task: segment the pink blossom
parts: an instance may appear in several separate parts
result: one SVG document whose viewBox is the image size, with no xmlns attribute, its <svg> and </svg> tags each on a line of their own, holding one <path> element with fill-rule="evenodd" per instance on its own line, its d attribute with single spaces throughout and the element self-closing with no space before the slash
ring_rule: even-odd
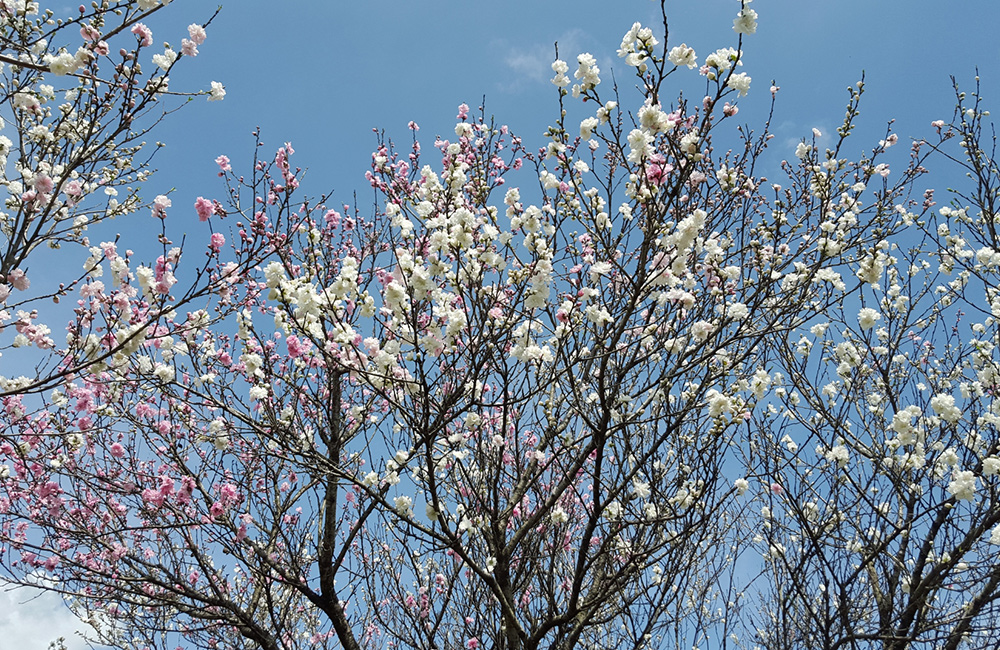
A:
<svg viewBox="0 0 1000 650">
<path fill-rule="evenodd" d="M 174 480 L 168 475 L 164 474 L 159 477 L 160 481 L 158 492 L 164 497 L 171 496 L 174 492 Z"/>
<path fill-rule="evenodd" d="M 162 256 L 159 256 L 154 267 L 154 275 L 156 282 L 154 289 L 158 294 L 165 294 L 169 293 L 170 289 L 176 281 L 176 279 L 172 272 L 171 264 Z"/>
<path fill-rule="evenodd" d="M 182 39 L 182 43 L 181 50 L 182 55 L 190 57 L 196 57 L 199 53 L 197 46 L 195 42 L 188 39 Z"/>
<path fill-rule="evenodd" d="M 91 281 L 81 286 L 80 291 L 81 297 L 86 298 L 99 296 L 103 293 L 104 287 L 103 283 L 99 281 Z"/>
<path fill-rule="evenodd" d="M 153 38 L 151 30 L 147 26 L 142 23 L 138 23 L 132 28 L 131 32 L 139 37 L 139 43 L 141 47 L 147 47 L 153 45 Z"/>
<path fill-rule="evenodd" d="M 289 356 L 294 359 L 299 357 L 308 352 L 311 343 L 307 340 L 301 340 L 297 337 L 293 335 L 288 337 L 286 340 Z"/>
<path fill-rule="evenodd" d="M 177 501 L 181 504 L 188 504 L 191 500 L 191 495 L 193 494 L 196 484 L 193 478 L 189 476 L 185 476 L 181 478 L 181 489 L 177 493 Z"/>
<path fill-rule="evenodd" d="M 20 291 L 24 291 L 28 289 L 30 285 L 30 281 L 23 270 L 19 269 L 15 269 L 9 273 L 7 280 L 12 284 L 14 288 Z"/>
<path fill-rule="evenodd" d="M 238 489 L 233 483 L 224 483 L 219 489 L 220 503 L 226 506 L 234 505 L 241 500 Z"/>
<path fill-rule="evenodd" d="M 775 495 L 783 495 L 784 491 L 783 487 L 777 483 L 772 483 L 770 486 L 770 491 Z"/>
<path fill-rule="evenodd" d="M 479 647 L 480 641 L 475 637 L 469 639 L 466 643 L 466 647 L 470 650 L 474 650 Z"/>
<path fill-rule="evenodd" d="M 125 452 L 124 448 L 121 444 L 116 442 L 111 445 L 110 450 L 111 455 L 116 458 L 121 458 L 124 456 Z"/>
<path fill-rule="evenodd" d="M 469 107 L 466 103 L 459 104 L 457 118 L 463 120 L 467 119 L 469 111 Z"/>
<path fill-rule="evenodd" d="M 71 197 L 78 198 L 82 196 L 82 186 L 78 180 L 72 180 L 67 183 L 63 186 L 63 191 L 66 195 Z"/>
<path fill-rule="evenodd" d="M 648 180 L 655 185 L 660 185 L 665 181 L 666 177 L 674 168 L 670 163 L 665 162 L 665 157 L 660 154 L 656 154 L 650 157 L 650 164 L 646 170 L 647 181 Z"/>
<path fill-rule="evenodd" d="M 53 180 L 48 175 L 43 173 L 44 174 L 38 174 L 33 180 L 33 186 L 37 191 L 48 194 L 52 192 L 54 185 Z"/>
<path fill-rule="evenodd" d="M 152 489 L 144 489 L 141 494 L 144 502 L 149 506 L 158 507 L 162 506 L 164 501 L 164 496 L 159 491 Z"/>
<path fill-rule="evenodd" d="M 26 210 L 33 210 L 35 201 L 38 197 L 38 193 L 34 190 L 30 190 L 21 194 L 20 198 L 25 207 Z"/>
<path fill-rule="evenodd" d="M 200 196 L 196 200 L 196 201 L 194 206 L 199 217 L 199 220 L 203 222 L 208 220 L 214 212 L 214 206 L 213 202 Z"/>
<path fill-rule="evenodd" d="M 225 155 L 219 155 L 215 160 L 216 164 L 219 166 L 222 171 L 231 171 L 230 159 Z"/>
<path fill-rule="evenodd" d="M 96 28 L 91 25 L 85 25 L 80 28 L 80 34 L 84 41 L 90 42 L 94 42 L 100 39 L 100 32 Z"/>
<path fill-rule="evenodd" d="M 136 416 L 143 419 L 152 417 L 156 414 L 156 410 L 151 404 L 141 403 L 135 406 L 135 412 Z M 159 346 L 160 342 L 158 338 L 154 343 L 155 348 Z"/>
<path fill-rule="evenodd" d="M 211 240 L 209 246 L 212 251 L 218 253 L 222 247 L 225 243 L 225 237 L 220 233 L 213 233 L 211 236 Z"/>
<path fill-rule="evenodd" d="M 4 284 L 0 284 L 0 304 L 4 303 L 10 295 L 11 289 L 10 285 Z"/>
</svg>

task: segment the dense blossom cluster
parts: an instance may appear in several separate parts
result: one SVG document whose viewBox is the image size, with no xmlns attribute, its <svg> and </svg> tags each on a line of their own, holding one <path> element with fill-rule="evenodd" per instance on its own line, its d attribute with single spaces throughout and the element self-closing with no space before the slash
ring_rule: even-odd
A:
<svg viewBox="0 0 1000 650">
<path fill-rule="evenodd" d="M 846 117 L 831 148 L 818 148 L 819 132 L 785 152 L 780 181 L 761 177 L 754 164 L 773 144 L 767 128 L 720 154 L 721 133 L 750 89 L 741 39 L 756 32 L 758 14 L 743 1 L 732 26 L 739 42 L 703 57 L 637 23 L 624 35 L 617 54 L 636 77 L 639 97 L 603 95 L 602 68 L 589 52 L 551 64 L 562 110 L 537 150 L 462 104 L 452 138 L 402 150 L 381 136 L 366 178 L 377 199 L 371 212 L 303 196 L 291 143 L 248 169 L 219 156 L 226 199 L 197 198 L 187 217 L 206 226 L 206 262 L 194 269 L 166 235 L 178 208 L 163 194 L 145 206 L 161 226 L 162 253 L 146 264 L 112 237 L 94 246 L 82 233 L 93 220 L 140 209 L 130 183 L 142 176 L 130 120 L 108 126 L 119 149 L 75 136 L 100 62 L 107 60 L 108 5 L 80 15 L 80 50 L 36 47 L 14 74 L 32 76 L 10 100 L 21 130 L 63 145 L 21 152 L 4 223 L 3 344 L 52 354 L 54 371 L 43 377 L 0 377 L 0 561 L 10 579 L 31 582 L 41 573 L 93 627 L 97 641 L 118 647 L 415 648 L 659 647 L 666 645 L 803 648 L 880 643 L 885 647 L 986 647 L 996 621 L 1000 571 L 992 559 L 1000 539 L 1000 361 L 997 357 L 1000 251 L 989 189 L 1000 172 L 980 146 L 987 113 L 961 93 L 954 121 L 932 123 L 938 136 L 893 159 L 891 132 L 856 162 L 839 155 L 857 116 L 863 85 L 852 86 Z M 172 67 L 206 43 L 205 26 L 191 25 L 180 47 L 148 55 L 157 72 L 143 79 L 135 62 L 154 43 L 144 15 L 165 2 L 125 3 L 119 26 L 136 44 L 113 68 L 138 116 L 153 107 Z M 64 346 L 19 295 L 37 291 L 23 267 L 33 247 L 65 241 L 87 245 L 80 279 L 57 294 L 77 298 Z M 919 186 L 934 156 L 958 141 L 974 186 L 945 207 Z M 699 103 L 664 95 L 673 74 L 697 79 L 708 90 Z M 48 74 L 80 81 L 56 112 Z M 35 8 L 0 1 L 3 20 L 28 20 Z M 27 244 L 6 224 L 51 224 Z"/>
</svg>

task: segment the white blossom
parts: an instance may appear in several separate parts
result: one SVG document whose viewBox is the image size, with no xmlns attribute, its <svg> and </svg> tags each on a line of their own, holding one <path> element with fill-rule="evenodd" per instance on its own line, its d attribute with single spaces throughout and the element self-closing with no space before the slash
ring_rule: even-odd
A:
<svg viewBox="0 0 1000 650">
<path fill-rule="evenodd" d="M 874 325 L 881 317 L 878 311 L 872 308 L 867 307 L 861 309 L 858 314 L 858 319 L 860 327 L 864 330 L 871 329 Z"/>
<path fill-rule="evenodd" d="M 947 488 L 948 492 L 959 500 L 971 501 L 974 497 L 976 486 L 976 479 L 975 474 L 971 471 L 957 471 L 952 474 L 952 479 Z"/>
<path fill-rule="evenodd" d="M 739 73 L 731 76 L 726 83 L 727 87 L 731 88 L 738 91 L 740 96 L 747 96 L 751 82 L 751 77 L 745 73 Z"/>
<path fill-rule="evenodd" d="M 946 394 L 937 394 L 931 400 L 931 406 L 935 413 L 951 424 L 956 424 L 961 417 L 962 413 L 960 408 L 955 405 L 955 400 L 954 396 Z"/>
<path fill-rule="evenodd" d="M 743 7 L 734 20 L 733 30 L 738 33 L 747 35 L 755 33 L 757 28 L 757 21 L 758 15 L 756 11 L 747 7 Z"/>
<path fill-rule="evenodd" d="M 671 49 L 668 55 L 668 59 L 674 66 L 686 66 L 690 69 L 697 67 L 697 62 L 696 53 L 694 49 L 687 46 L 685 42 Z"/>
</svg>

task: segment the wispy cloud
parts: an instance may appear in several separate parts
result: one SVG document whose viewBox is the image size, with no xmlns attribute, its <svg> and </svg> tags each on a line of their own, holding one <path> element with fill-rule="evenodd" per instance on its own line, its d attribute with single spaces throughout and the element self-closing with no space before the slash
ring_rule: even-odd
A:
<svg viewBox="0 0 1000 650">
<path fill-rule="evenodd" d="M 555 58 L 555 43 L 558 44 L 560 58 L 572 62 L 580 52 L 584 51 L 584 44 L 590 40 L 582 29 L 573 29 L 562 34 L 552 43 L 538 43 L 527 45 L 513 44 L 505 40 L 499 40 L 494 43 L 494 49 L 500 52 L 504 63 L 511 74 L 509 78 L 498 83 L 501 90 L 508 92 L 517 92 L 531 85 L 548 83 L 553 75 L 551 65 Z"/>
<path fill-rule="evenodd" d="M 787 120 L 780 123 L 775 130 L 776 140 L 781 143 L 780 155 L 786 158 L 792 158 L 797 145 L 804 140 L 811 145 L 815 135 L 813 129 L 818 130 L 821 135 L 815 137 L 815 144 L 820 153 L 833 144 L 833 135 L 837 131 L 823 120 L 819 120 L 813 124 L 807 124 L 800 120 Z"/>
</svg>

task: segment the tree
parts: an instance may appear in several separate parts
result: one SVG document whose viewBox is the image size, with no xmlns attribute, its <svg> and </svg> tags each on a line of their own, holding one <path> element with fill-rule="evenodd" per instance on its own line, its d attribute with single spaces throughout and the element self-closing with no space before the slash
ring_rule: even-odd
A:
<svg viewBox="0 0 1000 650">
<path fill-rule="evenodd" d="M 173 96 L 207 95 L 210 102 L 226 95 L 221 83 L 212 82 L 211 92 L 183 93 L 168 89 L 168 77 L 182 59 L 196 56 L 214 14 L 203 24 L 192 24 L 179 52 L 167 46 L 144 71 L 142 63 L 153 44 L 153 33 L 145 23 L 166 6 L 159 0 L 120 2 L 103 0 L 64 18 L 27 0 L 14 0 L 0 4 L 3 119 L 11 136 L 0 134 L 0 166 L 8 195 L 0 221 L 0 324 L 18 335 L 4 340 L 0 348 L 23 368 L 39 362 L 32 376 L 0 377 L 0 396 L 47 390 L 93 363 L 140 343 L 135 337 L 165 314 L 211 292 L 224 277 L 209 278 L 213 269 L 206 265 L 192 274 L 191 286 L 160 292 L 118 337 L 115 345 L 100 347 L 82 331 L 82 339 L 57 352 L 51 324 L 39 320 L 38 304 L 74 295 L 88 276 L 95 276 L 99 259 L 116 260 L 113 274 L 127 272 L 129 252 L 116 253 L 116 240 L 93 246 L 88 236 L 93 226 L 149 208 L 163 218 L 172 201 L 162 194 L 151 201 L 140 196 L 140 186 L 148 179 L 153 152 L 146 151 L 144 137 L 167 116 L 181 107 L 168 105 Z M 67 245 L 83 245 L 91 254 L 82 274 L 51 287 L 31 278 L 29 262 L 46 249 L 59 249 Z M 170 252 L 165 230 L 160 238 L 165 254 L 157 274 L 170 281 L 180 253 Z M 16 348 L 44 351 L 41 359 Z"/>
<path fill-rule="evenodd" d="M 0 479 L 0 556 L 9 579 L 61 591 L 103 644 L 124 648 L 359 648 L 390 645 L 419 648 L 736 647 L 987 646 L 1000 581 L 987 545 L 1000 542 L 995 492 L 1000 464 L 991 398 L 995 377 L 992 275 L 1000 262 L 992 233 L 997 165 L 982 147 L 985 111 L 959 94 L 959 110 L 933 141 L 913 143 L 908 162 L 891 174 L 892 132 L 857 162 L 844 157 L 864 85 L 852 87 L 846 119 L 826 153 L 803 141 L 779 186 L 756 172 L 772 135 L 740 127 L 732 149 L 718 146 L 752 80 L 738 68 L 743 38 L 756 30 L 756 13 L 743 4 L 735 22 L 737 43 L 703 59 L 704 99 L 694 103 L 669 89 L 699 64 L 692 48 L 663 44 L 637 22 L 618 52 L 634 73 L 638 93 L 604 93 L 595 59 L 581 53 L 571 81 L 567 62 L 553 63 L 561 113 L 537 152 L 486 117 L 460 105 L 454 141 L 438 140 L 439 168 L 423 163 L 415 124 L 408 151 L 380 135 L 368 177 L 375 199 L 371 212 L 303 196 L 290 144 L 247 168 L 220 157 L 226 200 L 199 200 L 198 212 L 213 224 L 207 261 L 182 300 L 172 294 L 179 252 L 167 240 L 157 265 L 137 266 L 110 246 L 94 250 L 59 374 L 17 385 L 4 399 Z M 918 185 L 933 154 L 971 169 L 971 189 L 942 211 Z M 510 182 L 526 177 L 539 184 L 533 204 Z M 583 121 L 570 123 L 570 99 L 582 99 Z M 105 267 L 119 288 L 108 293 L 96 269 Z M 961 141 L 966 159 L 949 153 L 952 139 Z M 35 397 L 30 391 L 56 381 L 58 389 Z"/>
<path fill-rule="evenodd" d="M 905 238 L 887 238 L 857 261 L 857 299 L 825 312 L 826 323 L 815 323 L 809 336 L 789 337 L 779 355 L 786 374 L 778 408 L 756 414 L 754 429 L 771 432 L 761 449 L 763 476 L 782 488 L 765 518 L 763 538 L 773 551 L 769 576 L 776 601 L 761 644 L 766 647 L 865 647 L 878 641 L 884 648 L 990 646 L 994 637 L 1000 572 L 993 558 L 1000 531 L 996 475 L 1000 465 L 993 396 L 996 379 L 995 337 L 996 199 L 997 170 L 994 151 L 984 149 L 984 118 L 977 91 L 971 99 L 956 89 L 959 106 L 942 139 L 958 138 L 963 156 L 944 155 L 969 173 L 971 190 L 958 190 L 950 205 L 935 211 L 932 190 L 896 212 L 912 234 Z"/>
</svg>

